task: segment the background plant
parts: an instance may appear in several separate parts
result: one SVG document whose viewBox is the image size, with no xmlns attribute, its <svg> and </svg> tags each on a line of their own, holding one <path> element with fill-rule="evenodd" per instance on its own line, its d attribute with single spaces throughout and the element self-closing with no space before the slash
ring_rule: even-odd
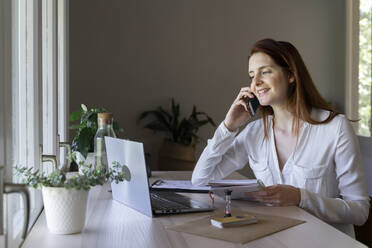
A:
<svg viewBox="0 0 372 248">
<path fill-rule="evenodd" d="M 171 110 L 169 111 L 164 110 L 161 106 L 158 107 L 154 110 L 146 111 L 140 114 L 139 120 L 142 120 L 149 116 L 152 116 L 152 121 L 145 125 L 144 127 L 154 131 L 155 132 L 164 132 L 168 135 L 168 139 L 176 143 L 180 143 L 185 145 L 189 145 L 195 140 L 200 138 L 197 134 L 200 127 L 205 125 L 209 123 L 213 126 L 216 126 L 212 118 L 208 116 L 205 112 L 201 112 L 197 111 L 195 104 L 193 107 L 192 112 L 188 118 L 182 118 L 180 121 L 180 105 L 175 103 L 174 99 L 172 97 L 171 106 Z"/>
<path fill-rule="evenodd" d="M 71 152 L 78 151 L 85 157 L 86 157 L 88 153 L 94 151 L 94 137 L 97 131 L 98 126 L 97 119 L 97 114 L 103 112 L 107 112 L 106 108 L 94 108 L 88 109 L 86 105 L 81 104 L 81 109 L 74 112 L 70 114 L 70 122 L 75 123 L 70 126 L 70 129 L 76 130 L 76 133 L 72 141 L 71 150 L 73 151 Z M 113 123 L 113 128 L 116 133 L 123 132 L 123 129 L 119 127 L 118 123 L 115 120 Z"/>
</svg>

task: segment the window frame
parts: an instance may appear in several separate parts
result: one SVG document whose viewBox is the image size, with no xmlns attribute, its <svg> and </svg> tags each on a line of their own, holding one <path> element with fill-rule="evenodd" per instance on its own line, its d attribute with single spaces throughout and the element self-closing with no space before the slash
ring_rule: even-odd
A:
<svg viewBox="0 0 372 248">
<path fill-rule="evenodd" d="M 68 142 L 69 140 L 68 132 L 69 118 L 69 77 L 69 20 L 69 0 L 59 0 L 57 8 L 57 56 L 58 70 L 57 68 L 58 76 L 58 90 L 57 88 L 58 94 L 57 95 L 58 99 L 57 103 L 58 107 L 58 128 L 59 140 L 62 142 Z M 60 149 L 60 164 L 66 164 L 67 162 L 66 158 L 67 152 L 65 148 Z"/>
<path fill-rule="evenodd" d="M 42 138 L 43 154 L 56 155 L 57 131 L 57 90 L 57 48 L 56 39 L 57 35 L 56 0 L 42 0 L 42 104 L 43 140 Z"/>
<path fill-rule="evenodd" d="M 20 182 L 13 172 L 13 166 L 26 166 L 39 169 L 40 165 L 39 156 L 39 144 L 44 143 L 44 148 L 52 148 L 43 153 L 56 155 L 57 149 L 57 139 L 58 133 L 67 142 L 68 90 L 68 0 L 1 0 L 0 6 L 0 53 L 4 55 L 0 57 L 0 165 L 4 165 L 5 173 L 4 182 Z M 18 247 L 22 242 L 20 233 L 22 222 L 22 218 L 19 214 L 23 207 L 18 195 L 10 195 L 5 197 L 4 210 L 5 214 L 5 235 L 0 235 L 0 247 Z M 43 205 L 41 191 L 30 189 L 32 214 L 29 229 L 42 211 Z"/>
<path fill-rule="evenodd" d="M 5 247 L 6 243 L 6 236 L 3 234 L 7 231 L 4 225 L 7 221 L 7 216 L 3 214 L 7 210 L 6 203 L 4 204 L 3 186 L 4 180 L 8 173 L 5 170 L 5 165 L 9 163 L 11 156 L 12 148 L 11 139 L 8 139 L 7 134 L 11 132 L 11 114 L 9 110 L 11 107 L 11 74 L 11 35 L 9 35 L 11 32 L 11 4 L 10 0 L 4 0 L 0 2 L 0 54 L 4 55 L 0 57 L 0 195 L 1 199 L 0 210 L 0 220 L 2 221 L 2 225 L 0 225 L 0 247 Z"/>
<path fill-rule="evenodd" d="M 346 67 L 345 102 L 345 109 L 346 115 L 349 119 L 356 120 L 358 119 L 358 103 L 359 95 L 358 91 L 359 81 L 358 77 L 359 69 L 359 8 L 360 0 L 346 0 Z M 355 132 L 358 133 L 358 122 L 351 122 Z"/>
<path fill-rule="evenodd" d="M 10 121 L 11 129 L 7 134 L 12 143 L 12 152 L 10 160 L 6 165 L 6 170 L 8 174 L 6 178 L 7 182 L 14 182 L 18 183 L 19 179 L 13 173 L 13 166 L 22 166 L 32 167 L 38 169 L 40 165 L 39 158 L 39 144 L 41 139 L 40 102 L 40 96 L 41 83 L 40 66 L 41 62 L 40 51 L 40 22 L 39 15 L 41 7 L 40 2 L 36 0 L 27 1 L 13 0 L 11 6 L 12 24 L 11 22 L 12 38 L 11 42 L 12 46 L 10 57 L 12 66 L 11 90 L 9 95 L 12 103 L 7 112 L 11 113 L 12 116 Z M 7 246 L 12 247 L 18 246 L 22 241 L 20 230 L 21 230 L 23 206 L 18 195 L 9 195 L 6 197 L 7 231 Z M 29 227 L 33 225 L 43 208 L 42 196 L 40 190 L 30 189 L 30 204 L 31 202 L 30 225 Z"/>
<path fill-rule="evenodd" d="M 345 110 L 346 116 L 350 119 L 355 120 L 359 120 L 359 57 L 360 51 L 359 47 L 360 29 L 360 0 L 346 0 L 346 51 L 345 90 Z M 370 124 L 370 136 L 366 136 L 359 134 L 358 122 L 352 122 L 351 124 L 353 127 L 356 134 L 359 138 L 361 140 L 372 141 L 372 124 Z M 372 117 L 369 121 L 372 122 Z M 372 97 L 372 91 L 370 96 Z M 372 99 L 371 100 L 371 106 L 372 104 Z M 372 110 L 371 111 L 371 116 L 372 116 Z"/>
</svg>

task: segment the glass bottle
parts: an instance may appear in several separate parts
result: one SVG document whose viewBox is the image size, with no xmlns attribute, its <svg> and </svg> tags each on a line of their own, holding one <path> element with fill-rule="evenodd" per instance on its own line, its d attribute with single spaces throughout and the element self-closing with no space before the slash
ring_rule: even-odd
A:
<svg viewBox="0 0 372 248">
<path fill-rule="evenodd" d="M 98 128 L 96 134 L 94 138 L 94 169 L 95 169 L 100 166 L 101 166 L 106 169 L 106 171 L 109 169 L 108 164 L 105 144 L 104 137 L 107 136 L 116 138 L 115 131 L 114 133 L 113 126 L 113 115 L 110 113 L 98 113 Z"/>
</svg>

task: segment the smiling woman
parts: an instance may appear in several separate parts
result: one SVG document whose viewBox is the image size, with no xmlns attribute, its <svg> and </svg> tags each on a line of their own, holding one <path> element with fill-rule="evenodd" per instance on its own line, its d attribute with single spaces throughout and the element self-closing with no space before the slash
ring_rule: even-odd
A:
<svg viewBox="0 0 372 248">
<path fill-rule="evenodd" d="M 361 225 L 367 220 L 369 208 L 369 198 L 367 192 L 364 171 L 362 167 L 359 146 L 355 135 L 347 118 L 336 111 L 319 94 L 297 49 L 289 42 L 266 39 L 253 44 L 249 58 L 249 75 L 252 80 L 251 86 L 242 88 L 230 108 L 224 120 L 217 129 L 213 138 L 209 141 L 194 170 L 192 180 L 193 184 L 207 184 L 209 180 L 220 179 L 241 168 L 248 162 L 257 179 L 261 179 L 267 187 L 259 192 L 251 192 L 246 194 L 256 200 L 272 206 L 298 206 L 333 225 L 354 238 L 353 224 Z M 255 96 L 259 99 L 262 117 L 252 121 L 237 135 L 239 129 L 252 119 L 246 106 L 246 99 Z"/>
<path fill-rule="evenodd" d="M 289 84 L 294 83 L 294 77 L 286 70 L 275 64 L 271 57 L 261 52 L 257 52 L 252 55 L 249 61 L 249 66 L 250 70 L 249 72 L 249 76 L 252 81 L 251 88 L 259 100 L 261 105 L 266 106 L 270 105 L 273 107 L 275 106 L 280 107 L 281 104 L 286 104 L 286 100 L 288 97 L 288 90 Z M 261 83 L 265 81 L 265 84 Z"/>
</svg>

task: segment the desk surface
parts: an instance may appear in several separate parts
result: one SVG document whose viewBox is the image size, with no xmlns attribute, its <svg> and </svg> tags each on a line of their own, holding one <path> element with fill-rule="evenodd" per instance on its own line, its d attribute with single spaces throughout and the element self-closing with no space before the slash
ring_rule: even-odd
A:
<svg viewBox="0 0 372 248">
<path fill-rule="evenodd" d="M 167 230 L 165 226 L 180 224 L 206 216 L 211 213 L 199 213 L 176 215 L 172 215 L 164 217 L 149 218 L 117 202 L 112 200 L 111 193 L 108 192 L 109 185 L 93 187 L 89 195 L 85 228 L 80 234 L 68 235 L 56 235 L 49 233 L 47 229 L 44 210 L 32 229 L 23 245 L 26 248 L 41 248 L 46 247 L 50 248 L 101 247 L 128 247 L 139 248 L 144 247 L 149 248 L 153 247 L 164 248 L 203 247 L 224 248 L 234 247 L 275 248 L 301 247 L 305 248 L 328 247 L 348 248 L 355 247 L 367 247 L 301 209 L 297 207 L 265 207 L 242 201 L 233 201 L 233 208 L 252 212 L 296 218 L 307 221 L 305 223 L 251 242 L 241 245 L 218 240 L 201 237 L 194 235 Z M 189 179 L 192 172 L 153 172 L 154 178 L 179 179 Z M 192 198 L 209 204 L 209 197 L 205 194 L 186 194 Z M 223 209 L 224 205 L 222 200 L 216 198 L 215 207 Z M 236 173 L 231 178 L 240 179 L 245 178 Z"/>
</svg>

